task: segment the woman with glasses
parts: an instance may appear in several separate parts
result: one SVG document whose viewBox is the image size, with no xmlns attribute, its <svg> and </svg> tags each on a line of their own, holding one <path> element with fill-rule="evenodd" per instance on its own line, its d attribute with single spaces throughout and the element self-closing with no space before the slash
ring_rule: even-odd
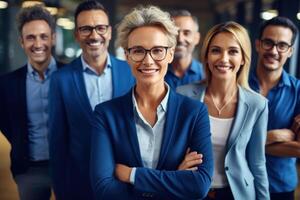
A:
<svg viewBox="0 0 300 200">
<path fill-rule="evenodd" d="M 234 22 L 227 22 L 215 26 L 208 32 L 204 40 L 201 53 L 202 62 L 205 66 L 206 76 L 206 81 L 188 85 L 177 88 L 178 92 L 205 103 L 208 107 L 212 136 L 214 160 L 214 172 L 211 189 L 205 200 L 218 199 L 235 200 L 269 200 L 268 182 L 265 163 L 265 148 L 266 134 L 268 111 L 267 102 L 265 98 L 254 92 L 248 87 L 248 76 L 250 64 L 251 52 L 251 44 L 246 30 L 240 25 Z"/>
<path fill-rule="evenodd" d="M 91 180 L 96 199 L 143 199 L 147 198 L 156 199 L 200 199 L 206 196 L 211 183 L 211 178 L 213 169 L 212 150 L 208 115 L 206 107 L 201 103 L 175 93 L 164 81 L 164 77 L 167 71 L 168 65 L 173 59 L 178 31 L 168 13 L 162 11 L 155 6 L 136 8 L 124 18 L 118 27 L 118 44 L 124 48 L 127 61 L 131 67 L 132 72 L 136 79 L 136 84 L 128 94 L 97 106 L 95 110 L 95 120 L 92 138 L 91 167 Z"/>
</svg>

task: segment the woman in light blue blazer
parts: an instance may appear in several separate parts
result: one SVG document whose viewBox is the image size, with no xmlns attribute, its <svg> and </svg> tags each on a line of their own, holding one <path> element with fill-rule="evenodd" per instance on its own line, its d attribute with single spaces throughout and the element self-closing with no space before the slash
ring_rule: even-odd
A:
<svg viewBox="0 0 300 200">
<path fill-rule="evenodd" d="M 204 41 L 201 53 L 201 57 L 205 68 L 207 80 L 201 83 L 196 83 L 177 88 L 178 92 L 185 95 L 204 102 L 208 107 L 211 128 L 215 167 L 211 189 L 206 199 L 220 199 L 253 200 L 258 199 L 265 200 L 269 199 L 268 182 L 265 164 L 265 147 L 268 109 L 266 99 L 250 90 L 248 84 L 248 76 L 250 64 L 251 52 L 251 44 L 246 30 L 240 24 L 233 22 L 228 22 L 214 26 L 207 34 Z"/>
<path fill-rule="evenodd" d="M 176 93 L 163 81 L 169 65 L 173 59 L 178 30 L 168 13 L 162 11 L 155 6 L 137 8 L 123 18 L 118 28 L 118 42 L 125 50 L 125 56 L 131 68 L 132 73 L 136 79 L 136 84 L 128 94 L 96 106 L 95 111 L 95 119 L 91 144 L 91 181 L 96 200 L 114 200 L 155 199 L 159 200 L 170 199 L 201 199 L 205 197 L 210 187 L 213 168 L 213 157 L 208 114 L 206 106 L 200 102 Z M 204 155 L 200 166 L 201 157 L 199 153 Z M 197 165 L 193 166 L 194 161 Z"/>
</svg>

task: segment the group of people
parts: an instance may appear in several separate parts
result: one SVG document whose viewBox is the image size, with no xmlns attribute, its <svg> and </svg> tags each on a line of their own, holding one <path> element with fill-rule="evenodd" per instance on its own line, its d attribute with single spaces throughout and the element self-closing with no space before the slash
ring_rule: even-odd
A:
<svg viewBox="0 0 300 200">
<path fill-rule="evenodd" d="M 64 65 L 56 61 L 50 52 L 55 43 L 55 21 L 48 11 L 39 6 L 22 9 L 18 18 L 21 45 L 28 58 L 27 64 L 19 69 L 0 77 L 0 129 L 11 144 L 11 170 L 22 200 L 49 199 L 52 187 L 57 200 L 117 199 L 188 199 L 285 200 L 293 200 L 297 181 L 296 158 L 300 156 L 300 82 L 282 68 L 293 52 L 293 46 L 298 33 L 295 25 L 288 18 L 276 17 L 263 23 L 260 28 L 259 37 L 255 43 L 258 60 L 257 65 L 251 67 L 251 44 L 246 28 L 233 21 L 217 24 L 209 30 L 204 39 L 201 51 L 201 63 L 193 58 L 193 50 L 200 40 L 197 19 L 185 10 L 166 12 L 155 6 L 137 7 L 124 17 L 117 27 L 117 45 L 124 49 L 126 61 L 117 60 L 108 50 L 112 30 L 106 9 L 97 1 L 86 1 L 79 4 L 75 12 L 75 38 L 82 50 L 82 54 L 69 64 Z"/>
</svg>

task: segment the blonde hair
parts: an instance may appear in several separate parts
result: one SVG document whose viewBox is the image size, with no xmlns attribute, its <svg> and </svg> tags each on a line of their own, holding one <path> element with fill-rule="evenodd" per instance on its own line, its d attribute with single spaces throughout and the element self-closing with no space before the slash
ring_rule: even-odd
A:
<svg viewBox="0 0 300 200">
<path fill-rule="evenodd" d="M 238 23 L 231 21 L 228 22 L 222 23 L 214 26 L 214 27 L 209 30 L 205 37 L 201 51 L 201 60 L 204 65 L 205 65 L 206 79 L 207 83 L 210 82 L 211 78 L 211 73 L 208 67 L 207 61 L 207 57 L 209 48 L 209 46 L 213 38 L 218 34 L 224 32 L 231 33 L 237 41 L 242 51 L 243 61 L 244 59 L 244 65 L 241 66 L 237 74 L 237 83 L 242 86 L 248 89 L 250 89 L 248 81 L 248 77 L 250 68 L 251 60 L 251 44 L 249 36 L 246 29 Z"/>
<path fill-rule="evenodd" d="M 140 6 L 135 8 L 128 14 L 124 18 L 117 26 L 117 39 L 116 44 L 118 48 L 120 46 L 127 50 L 128 47 L 128 37 L 132 31 L 139 27 L 148 26 L 156 26 L 161 28 L 165 31 L 170 47 L 176 46 L 176 40 L 178 33 L 178 29 L 175 25 L 168 12 L 164 12 L 159 8 L 154 6 L 150 6 L 144 7 Z"/>
</svg>

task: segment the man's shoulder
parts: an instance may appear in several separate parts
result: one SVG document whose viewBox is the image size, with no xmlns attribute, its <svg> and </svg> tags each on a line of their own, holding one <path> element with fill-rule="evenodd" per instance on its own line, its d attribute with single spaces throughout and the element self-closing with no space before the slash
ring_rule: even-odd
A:
<svg viewBox="0 0 300 200">
<path fill-rule="evenodd" d="M 115 57 L 112 55 L 110 55 L 110 57 L 111 63 L 113 67 L 129 67 L 128 63 L 124 60 L 119 59 Z"/>
<path fill-rule="evenodd" d="M 11 80 L 15 78 L 18 78 L 23 76 L 26 77 L 25 74 L 26 76 L 27 70 L 27 65 L 25 65 L 21 67 L 10 72 L 4 74 L 0 76 L 0 80 L 7 80 L 5 81 Z"/>
</svg>

